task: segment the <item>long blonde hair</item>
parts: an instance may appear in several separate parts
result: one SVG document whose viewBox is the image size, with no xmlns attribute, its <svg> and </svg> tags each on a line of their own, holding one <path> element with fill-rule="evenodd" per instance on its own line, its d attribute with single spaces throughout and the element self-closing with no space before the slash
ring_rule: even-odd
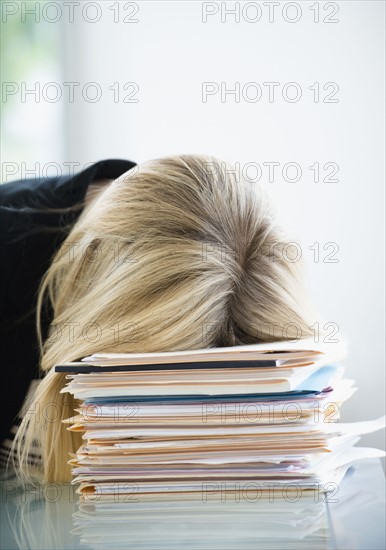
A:
<svg viewBox="0 0 386 550">
<path fill-rule="evenodd" d="M 50 300 L 53 316 L 49 337 L 42 346 L 41 368 L 46 374 L 26 409 L 35 413 L 25 417 L 18 431 L 13 447 L 20 475 L 29 477 L 34 473 L 28 457 L 38 443 L 41 449 L 45 480 L 50 482 L 70 480 L 69 452 L 75 453 L 80 444 L 79 436 L 67 430 L 62 420 L 72 415 L 75 404 L 68 394 L 59 393 L 65 383 L 65 376 L 54 372 L 53 365 L 74 360 L 95 352 L 155 352 L 225 346 L 306 337 L 311 336 L 312 314 L 303 289 L 300 261 L 290 257 L 288 250 L 289 239 L 276 223 L 266 196 L 260 185 L 241 178 L 224 163 L 212 157 L 188 155 L 149 161 L 118 178 L 86 207 L 54 258 L 41 284 L 38 302 L 38 321 L 46 298 Z"/>
</svg>

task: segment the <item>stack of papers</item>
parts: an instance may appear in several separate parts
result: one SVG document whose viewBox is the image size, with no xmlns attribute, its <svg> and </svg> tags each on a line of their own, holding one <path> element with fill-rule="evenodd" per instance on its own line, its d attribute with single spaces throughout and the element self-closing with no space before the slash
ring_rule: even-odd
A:
<svg viewBox="0 0 386 550">
<path fill-rule="evenodd" d="M 100 505 L 134 498 L 143 503 L 219 498 L 252 488 L 263 498 L 271 498 L 273 494 L 296 494 L 335 491 L 352 460 L 385 455 L 382 451 L 355 446 L 361 435 L 384 427 L 386 419 L 349 424 L 338 423 L 341 406 L 354 392 L 353 381 L 343 377 L 344 369 L 336 364 L 345 356 L 345 346 L 340 344 L 317 344 L 309 340 L 166 353 L 128 354 L 107 353 L 90 355 L 80 361 L 56 366 L 56 372 L 67 372 L 68 383 L 62 391 L 71 393 L 80 402 L 76 416 L 67 420 L 69 430 L 82 432 L 84 443 L 70 461 L 82 504 L 94 498 Z"/>
</svg>

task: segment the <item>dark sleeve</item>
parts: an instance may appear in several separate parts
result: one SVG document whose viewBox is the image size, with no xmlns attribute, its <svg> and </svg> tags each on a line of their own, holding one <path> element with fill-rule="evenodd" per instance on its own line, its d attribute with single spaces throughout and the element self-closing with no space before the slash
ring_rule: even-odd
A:
<svg viewBox="0 0 386 550">
<path fill-rule="evenodd" d="M 1 200 L 0 206 L 1 222 L 0 248 L 1 252 L 1 278 L 0 299 L 2 346 L 2 367 L 6 373 L 7 383 L 2 384 L 1 409 L 1 421 L 0 442 L 6 437 L 11 426 L 21 407 L 31 380 L 38 376 L 39 354 L 35 323 L 37 291 L 41 280 L 49 266 L 51 258 L 65 238 L 81 212 L 82 207 L 68 212 L 55 212 L 55 209 L 65 209 L 83 202 L 89 183 L 104 179 L 115 179 L 136 165 L 132 161 L 110 159 L 98 162 L 72 177 L 41 178 L 16 181 L 0 186 Z M 50 320 L 49 314 L 43 326 L 43 335 L 47 328 Z"/>
</svg>

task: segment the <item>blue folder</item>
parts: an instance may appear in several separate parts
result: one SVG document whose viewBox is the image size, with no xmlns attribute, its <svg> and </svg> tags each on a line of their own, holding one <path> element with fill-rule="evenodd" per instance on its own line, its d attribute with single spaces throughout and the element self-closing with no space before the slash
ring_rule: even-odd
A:
<svg viewBox="0 0 386 550">
<path fill-rule="evenodd" d="M 338 367 L 333 365 L 321 367 L 311 375 L 294 390 L 285 392 L 269 393 L 244 394 L 202 395 L 139 396 L 133 396 L 101 397 L 86 399 L 85 404 L 105 404 L 128 403 L 171 404 L 179 404 L 217 402 L 243 402 L 260 401 L 291 400 L 319 395 L 325 390 L 330 389 L 329 384 L 337 371 Z"/>
</svg>

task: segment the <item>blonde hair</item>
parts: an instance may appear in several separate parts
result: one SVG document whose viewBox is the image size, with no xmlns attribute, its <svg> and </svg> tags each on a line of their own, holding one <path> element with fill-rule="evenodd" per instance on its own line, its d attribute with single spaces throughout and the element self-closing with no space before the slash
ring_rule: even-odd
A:
<svg viewBox="0 0 386 550">
<path fill-rule="evenodd" d="M 290 258 L 288 252 L 288 238 L 276 223 L 268 201 L 260 185 L 238 177 L 226 164 L 212 157 L 188 155 L 149 161 L 118 178 L 86 207 L 56 255 L 41 284 L 38 302 L 38 320 L 47 295 L 54 313 L 49 336 L 42 348 L 41 368 L 46 374 L 28 406 L 34 413 L 33 417 L 27 415 L 20 426 L 14 443 L 18 472 L 29 478 L 33 472 L 28 456 L 37 443 L 41 448 L 45 481 L 69 481 L 68 453 L 76 451 L 80 444 L 79 435 L 67 430 L 62 420 L 72 415 L 75 403 L 69 394 L 60 393 L 66 378 L 53 370 L 54 365 L 74 360 L 95 352 L 155 352 L 246 344 L 266 341 L 303 338 L 311 335 L 312 314 L 303 290 L 300 262 Z M 50 420 L 47 410 L 54 411 Z"/>
</svg>

